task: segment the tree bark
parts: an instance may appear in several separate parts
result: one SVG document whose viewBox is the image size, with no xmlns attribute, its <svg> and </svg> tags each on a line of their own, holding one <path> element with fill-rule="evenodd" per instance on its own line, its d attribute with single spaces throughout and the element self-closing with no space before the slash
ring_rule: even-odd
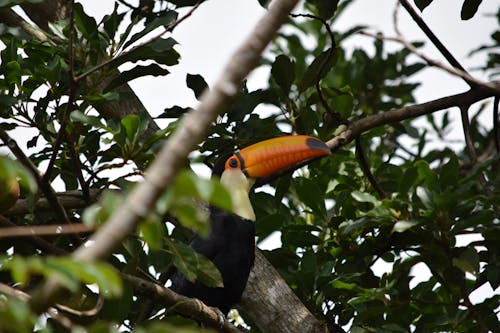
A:
<svg viewBox="0 0 500 333">
<path fill-rule="evenodd" d="M 261 331 L 268 333 L 317 333 L 328 332 L 327 325 L 317 320 L 294 293 L 280 275 L 259 250 L 256 250 L 256 255 L 254 267 L 250 275 L 247 285 L 240 302 L 241 306 Z"/>
</svg>

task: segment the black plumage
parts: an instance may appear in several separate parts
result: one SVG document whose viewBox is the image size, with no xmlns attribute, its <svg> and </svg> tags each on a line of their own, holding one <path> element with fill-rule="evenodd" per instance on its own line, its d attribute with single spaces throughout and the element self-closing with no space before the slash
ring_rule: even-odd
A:
<svg viewBox="0 0 500 333">
<path fill-rule="evenodd" d="M 211 235 L 205 239 L 197 235 L 191 240 L 190 245 L 195 251 L 202 254 L 212 261 L 219 270 L 223 278 L 224 288 L 210 288 L 197 281 L 193 283 L 189 281 L 178 271 L 173 275 L 171 289 L 180 294 L 199 299 L 206 304 L 217 308 L 225 314 L 238 302 L 244 290 L 249 274 L 254 262 L 255 252 L 255 244 L 254 240 L 255 230 L 254 222 L 234 214 L 225 212 L 215 208 L 211 208 L 210 220 L 211 226 Z"/>
</svg>

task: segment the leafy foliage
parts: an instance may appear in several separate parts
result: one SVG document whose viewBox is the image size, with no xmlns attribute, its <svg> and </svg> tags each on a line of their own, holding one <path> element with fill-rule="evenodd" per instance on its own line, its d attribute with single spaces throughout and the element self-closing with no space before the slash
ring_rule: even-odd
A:
<svg viewBox="0 0 500 333">
<path fill-rule="evenodd" d="M 478 304 L 471 304 L 470 295 L 484 286 L 500 287 L 498 252 L 500 185 L 498 152 L 494 146 L 494 130 L 481 124 L 477 117 L 489 107 L 483 104 L 471 120 L 471 134 L 479 159 L 472 164 L 465 148 L 457 152 L 445 147 L 451 125 L 448 111 L 439 116 L 422 117 L 425 127 L 409 120 L 384 125 L 365 133 L 360 139 L 373 174 L 384 193 L 377 192 L 367 178 L 352 145 L 348 145 L 300 170 L 294 177 L 288 174 L 270 183 L 275 192 L 257 191 L 251 198 L 257 218 L 256 227 L 258 244 L 275 232 L 281 235 L 281 247 L 264 253 L 309 310 L 334 332 L 426 332 L 434 331 L 475 332 L 498 327 L 498 294 L 491 294 Z M 155 118 L 134 104 L 135 96 L 126 84 L 143 76 L 166 76 L 181 59 L 174 38 L 158 37 L 146 44 L 160 28 L 169 29 L 178 18 L 177 8 L 194 6 L 198 1 L 140 1 L 139 7 L 126 6 L 120 1 L 100 22 L 86 13 L 85 4 L 74 4 L 74 24 L 68 19 L 49 23 L 48 41 L 41 41 L 17 27 L 0 24 L 0 129 L 15 139 L 22 127 L 28 127 L 32 136 L 27 145 L 28 158 L 43 174 L 41 189 L 20 162 L 0 155 L 0 180 L 13 178 L 20 181 L 23 210 L 0 215 L 1 225 L 31 226 L 82 222 L 99 226 L 125 201 L 125 194 L 135 186 L 163 143 L 169 139 L 189 107 L 173 105 Z M 421 84 L 414 76 L 427 66 L 416 60 L 407 49 L 387 49 L 383 40 L 375 40 L 363 48 L 347 49 L 344 43 L 365 26 L 359 25 L 329 34 L 322 20 L 333 30 L 338 18 L 352 1 L 308 0 L 302 10 L 312 16 L 292 19 L 272 44 L 261 66 L 269 72 L 267 87 L 251 91 L 244 81 L 230 109 L 211 127 L 208 135 L 185 165 L 203 162 L 212 166 L 219 156 L 264 139 L 294 132 L 330 140 L 348 123 L 416 102 L 415 89 Z M 159 323 L 140 314 L 152 298 L 120 278 L 119 272 L 166 282 L 173 266 L 191 280 L 199 280 L 210 286 L 221 286 L 220 274 L 211 262 L 186 245 L 193 231 L 205 237 L 210 233 L 206 203 L 231 211 L 231 198 L 217 180 L 207 180 L 185 170 L 142 221 L 135 235 L 126 239 L 107 261 L 87 263 L 64 257 L 86 242 L 88 235 L 55 234 L 48 237 L 1 238 L 0 284 L 29 291 L 46 277 L 56 277 L 72 293 L 67 305 L 79 311 L 94 307 L 99 293 L 106 295 L 102 309 L 89 317 L 70 315 L 72 322 L 92 332 L 135 330 L 142 332 L 199 332 L 193 322 L 172 316 Z M 13 326 L 29 333 L 40 326 L 42 331 L 61 330 L 56 320 L 40 323 L 24 301 L 8 296 L 0 298 L 0 330 Z M 59 192 L 75 190 L 83 204 L 66 206 L 69 221 L 58 221 L 53 202 L 43 208 L 35 205 L 51 185 Z M 492 75 L 498 75 L 499 31 L 495 31 L 491 43 L 472 52 L 488 52 L 489 59 L 482 69 Z M 187 74 L 186 85 L 198 99 L 209 86 L 200 74 Z M 476 14 L 480 1 L 463 0 L 461 18 L 466 21 Z M 414 0 L 422 12 L 433 0 Z M 430 134 L 442 142 L 437 148 L 429 148 Z M 168 125 L 159 130 L 154 119 L 168 119 Z M 1 8 L 17 5 L 23 1 L 0 1 Z M 166 308 L 158 301 L 153 310 Z M 117 71 L 119 65 L 127 65 L 128 70 Z M 74 56 L 69 57 L 73 38 Z M 424 43 L 412 42 L 418 49 Z M 94 191 L 106 193 L 97 198 Z M 269 112 L 259 111 L 264 104 Z"/>
</svg>

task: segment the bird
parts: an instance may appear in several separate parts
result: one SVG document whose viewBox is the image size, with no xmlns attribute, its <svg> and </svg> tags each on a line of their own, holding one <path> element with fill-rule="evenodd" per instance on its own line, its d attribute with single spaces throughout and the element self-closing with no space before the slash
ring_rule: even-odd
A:
<svg viewBox="0 0 500 333">
<path fill-rule="evenodd" d="M 208 239 L 195 234 L 189 244 L 194 250 L 211 260 L 220 272 L 223 280 L 223 287 L 208 287 L 198 281 L 189 281 L 179 270 L 173 275 L 171 289 L 176 292 L 185 296 L 198 299 L 207 305 L 219 309 L 223 314 L 227 314 L 232 307 L 237 304 L 245 288 L 249 275 L 254 263 L 255 253 L 255 214 L 249 196 L 255 181 L 261 179 L 292 170 L 308 161 L 330 154 L 330 148 L 322 141 L 314 137 L 303 135 L 287 135 L 266 140 L 256 143 L 224 157 L 217 162 L 212 170 L 213 176 L 217 177 L 230 195 L 233 203 L 233 212 L 229 212 L 210 206 L 210 221 L 211 231 Z"/>
</svg>

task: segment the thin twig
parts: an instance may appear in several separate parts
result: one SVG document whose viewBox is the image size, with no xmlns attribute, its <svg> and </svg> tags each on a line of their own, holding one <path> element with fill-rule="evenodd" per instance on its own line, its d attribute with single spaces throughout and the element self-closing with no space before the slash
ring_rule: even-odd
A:
<svg viewBox="0 0 500 333">
<path fill-rule="evenodd" d="M 431 41 L 454 69 L 463 74 L 462 78 L 472 88 L 477 86 L 476 80 L 470 80 L 472 77 L 437 37 L 428 26 L 419 14 L 418 14 L 407 0 L 400 0 L 399 2 L 401 3 L 413 19 Z M 460 107 L 462 124 L 465 140 L 466 147 L 469 157 L 474 164 L 477 160 L 477 156 L 471 136 L 470 127 L 470 123 L 468 115 L 468 110 L 471 105 L 463 105 Z M 485 191 L 488 195 L 492 195 L 488 187 L 485 175 L 481 172 L 479 179 Z M 397 24 L 397 13 L 399 6 L 397 3 L 394 13 L 394 28 L 399 38 L 403 39 Z M 408 45 L 413 46 L 406 42 L 405 45 L 409 50 Z"/>
<path fill-rule="evenodd" d="M 463 73 L 468 73 L 464 68 L 453 55 L 444 45 L 437 37 L 433 32 L 428 26 L 420 15 L 419 15 L 408 1 L 409 0 L 399 0 L 403 7 L 404 7 L 415 22 L 436 47 L 445 58 L 451 66 L 459 70 Z M 463 77 L 466 82 L 472 87 L 474 86 L 474 82 L 470 81 Z M 396 29 L 396 33 L 401 36 L 399 29 Z M 397 25 L 394 26 L 397 27 Z"/>
<path fill-rule="evenodd" d="M 494 137 L 495 145 L 497 153 L 500 153 L 500 132 L 499 121 L 500 123 L 499 114 L 499 106 L 500 98 L 499 96 L 495 96 L 494 100 L 493 111 L 493 125 Z"/>
<path fill-rule="evenodd" d="M 65 109 L 63 113 L 59 131 L 53 146 L 51 157 L 42 180 L 48 184 L 49 184 L 52 176 L 52 170 L 58 155 L 60 147 L 65 136 L 67 124 L 69 120 L 69 115 L 73 108 L 73 103 L 75 98 L 76 86 L 77 84 L 74 77 L 74 23 L 74 1 L 71 1 L 69 8 L 69 52 L 69 67 L 70 87 L 68 99 Z"/>
<path fill-rule="evenodd" d="M 0 293 L 5 295 L 19 299 L 26 302 L 30 300 L 30 295 L 21 290 L 12 287 L 4 283 L 0 283 Z M 71 321 L 69 318 L 59 313 L 55 308 L 51 307 L 47 311 L 51 318 L 55 320 L 55 322 L 68 331 L 72 331 L 75 325 Z"/>
<path fill-rule="evenodd" d="M 473 141 L 471 136 L 469 116 L 468 115 L 468 111 L 471 105 L 460 105 L 460 110 L 465 141 L 466 147 L 467 152 L 470 160 L 473 165 L 477 163 L 477 156 Z M 491 197 L 492 193 L 488 186 L 487 182 L 486 177 L 482 171 L 478 176 L 482 187 L 487 195 Z"/>
<path fill-rule="evenodd" d="M 10 137 L 7 132 L 0 128 L 0 137 L 3 141 L 9 148 L 16 157 L 21 164 L 27 168 L 35 179 L 38 185 L 48 200 L 51 205 L 58 220 L 66 224 L 70 224 L 69 219 L 64 208 L 59 201 L 52 187 L 48 184 L 44 182 L 41 175 L 39 171 L 29 158 L 27 157 L 17 144 L 15 140 Z"/>
<path fill-rule="evenodd" d="M 321 76 L 327 65 L 331 60 L 335 54 L 337 48 L 335 38 L 330 26 L 327 21 L 318 16 L 310 14 L 304 14 L 301 13 L 297 14 L 290 14 L 290 16 L 295 17 L 305 17 L 315 19 L 321 22 L 327 31 L 330 38 L 331 43 L 331 47 L 326 58 L 325 58 L 318 71 L 316 78 L 315 87 L 317 91 L 320 102 L 326 112 L 333 116 L 336 119 L 340 120 L 341 124 L 346 122 L 341 119 L 340 114 L 339 114 L 331 109 L 324 97 L 321 87 Z"/>
<path fill-rule="evenodd" d="M 477 162 L 477 157 L 470 131 L 470 123 L 468 115 L 468 111 L 470 107 L 470 105 L 461 105 L 460 108 L 462 123 L 465 140 L 466 146 L 468 153 L 470 159 L 473 164 Z"/>
<path fill-rule="evenodd" d="M 199 7 L 200 3 L 199 2 L 189 10 L 184 16 L 172 23 L 168 25 L 163 32 L 160 33 L 146 41 L 135 46 L 128 50 L 124 51 L 117 56 L 113 58 L 107 60 L 96 66 L 84 73 L 74 78 L 77 83 L 78 82 L 95 72 L 119 60 L 138 49 L 145 46 L 150 44 L 163 36 L 167 33 L 171 31 L 177 26 L 193 14 L 194 11 Z"/>
<path fill-rule="evenodd" d="M 28 242 L 32 243 L 36 248 L 43 250 L 44 252 L 60 256 L 63 255 L 67 255 L 67 251 L 64 250 L 56 246 L 42 238 L 37 236 L 31 236 L 23 239 L 30 241 Z M 1 215 L 0 216 L 0 226 L 7 227 L 17 227 L 17 225 Z"/>
<path fill-rule="evenodd" d="M 89 204 L 97 201 L 104 189 L 98 189 L 92 188 L 89 193 L 90 195 L 90 202 L 85 199 L 81 190 L 75 190 L 56 193 L 58 200 L 66 210 L 82 209 L 88 206 Z M 40 197 L 34 204 L 26 199 L 19 199 L 14 206 L 7 211 L 1 214 L 5 216 L 10 216 L 23 215 L 29 213 L 47 212 L 53 209 L 48 199 L 44 197 Z"/>
<path fill-rule="evenodd" d="M 447 66 L 444 64 L 427 56 L 421 52 L 416 49 L 413 45 L 401 37 L 391 37 L 385 36 L 381 34 L 375 34 L 369 33 L 365 31 L 361 31 L 357 33 L 359 34 L 377 39 L 396 42 L 401 44 L 412 53 L 414 54 L 426 62 L 430 66 L 437 67 L 447 72 L 452 75 L 462 78 L 467 81 L 472 83 L 476 86 L 480 86 L 491 91 L 495 95 L 500 95 L 500 88 L 494 84 L 480 80 L 459 69 L 457 69 Z"/>
<path fill-rule="evenodd" d="M 357 136 L 355 140 L 355 144 L 356 148 L 355 152 L 358 160 L 360 164 L 361 168 L 371 184 L 378 194 L 380 198 L 385 199 L 386 195 L 380 185 L 375 178 L 370 169 L 369 163 L 365 156 L 363 148 L 361 142 L 361 137 Z"/>
<path fill-rule="evenodd" d="M 94 232 L 97 228 L 94 224 L 93 226 L 80 223 L 73 223 L 71 224 L 63 224 L 41 225 L 21 225 L 10 227 L 6 227 L 0 228 L 0 238 L 6 238 L 39 236 L 56 236 L 68 234 L 86 234 Z"/>
</svg>

